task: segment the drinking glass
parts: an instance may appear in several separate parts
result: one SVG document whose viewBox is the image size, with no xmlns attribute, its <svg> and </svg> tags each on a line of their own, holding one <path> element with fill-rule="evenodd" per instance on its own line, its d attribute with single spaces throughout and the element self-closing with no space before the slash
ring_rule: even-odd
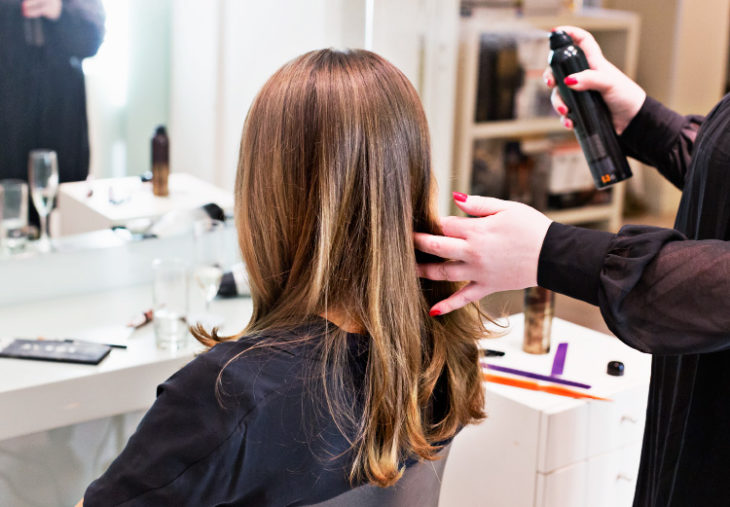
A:
<svg viewBox="0 0 730 507">
<path fill-rule="evenodd" d="M 48 216 L 52 211 L 59 185 L 58 166 L 56 152 L 51 150 L 32 150 L 29 155 L 28 174 L 32 200 L 40 218 L 40 236 L 37 250 L 45 252 L 51 250 L 48 227 Z"/>
<path fill-rule="evenodd" d="M 187 345 L 188 333 L 187 314 L 188 310 L 188 265 L 182 259 L 156 259 L 153 263 L 153 321 L 157 347 L 161 349 L 178 350 L 183 348 Z"/>
<path fill-rule="evenodd" d="M 193 227 L 194 251 L 195 266 L 193 270 L 193 280 L 205 299 L 205 314 L 197 316 L 197 320 L 205 327 L 213 327 L 222 324 L 222 317 L 210 313 L 210 305 L 218 292 L 223 275 L 223 265 L 225 250 L 224 224 L 221 220 L 207 219 L 195 221 Z"/>
<path fill-rule="evenodd" d="M 28 217 L 28 185 L 24 181 L 15 179 L 8 179 L 0 181 L 4 196 L 4 203 L 2 209 L 2 238 L 1 242 L 5 251 L 9 253 L 14 253 L 23 249 L 26 241 L 26 232 Z"/>
</svg>

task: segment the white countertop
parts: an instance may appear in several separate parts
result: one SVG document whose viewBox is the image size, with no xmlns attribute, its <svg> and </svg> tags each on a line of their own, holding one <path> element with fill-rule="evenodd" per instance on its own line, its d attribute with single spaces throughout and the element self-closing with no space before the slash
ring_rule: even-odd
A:
<svg viewBox="0 0 730 507">
<path fill-rule="evenodd" d="M 208 182 L 188 174 L 172 172 L 169 177 L 169 196 L 157 197 L 152 192 L 152 184 L 143 182 L 136 176 L 64 183 L 60 187 L 60 193 L 79 202 L 108 219 L 115 224 L 141 217 L 157 217 L 174 210 L 194 208 L 213 201 L 227 211 L 233 208 L 233 192 L 219 188 Z M 109 200 L 114 191 L 121 202 L 115 205 Z"/>
<path fill-rule="evenodd" d="M 0 440 L 99 418 L 146 408 L 154 401 L 156 386 L 189 361 L 201 347 L 194 345 L 180 352 L 160 351 L 155 346 L 153 326 L 149 324 L 130 335 L 127 349 L 113 349 L 108 357 L 96 366 L 0 358 Z M 16 337 L 72 338 L 91 328 L 127 323 L 134 314 L 151 307 L 151 288 L 145 285 L 115 290 L 0 307 L 0 344 Z M 592 384 L 591 394 L 607 397 L 628 385 L 647 385 L 650 357 L 626 347 L 617 339 L 559 319 L 553 319 L 553 352 L 560 341 L 569 342 L 563 378 Z M 506 356 L 483 358 L 486 362 L 549 374 L 554 354 L 530 355 L 521 351 L 522 315 L 509 317 L 510 329 L 504 337 L 483 340 L 483 347 L 505 351 Z M 487 390 L 543 411 L 558 411 L 585 401 L 489 383 Z M 223 333 L 240 331 L 250 319 L 252 304 L 249 298 L 213 301 L 212 311 L 226 317 Z M 624 363 L 627 371 L 622 378 L 605 375 L 606 362 L 590 359 L 607 355 Z"/>
<path fill-rule="evenodd" d="M 180 352 L 161 351 L 155 347 L 153 324 L 149 324 L 131 334 L 127 349 L 115 349 L 97 366 L 0 358 L 0 440 L 99 418 L 146 408 L 154 401 L 156 386 L 189 361 L 201 347 L 191 346 Z M 15 337 L 70 338 L 90 328 L 127 323 L 132 316 L 151 307 L 151 288 L 145 285 L 111 291 L 0 307 L 0 342 L 5 343 Z M 252 310 L 251 298 L 215 300 L 210 310 L 226 317 L 223 332 L 239 332 L 249 320 Z"/>
<path fill-rule="evenodd" d="M 534 355 L 521 351 L 524 325 L 523 314 L 516 314 L 506 319 L 509 324 L 508 332 L 503 337 L 482 340 L 481 347 L 506 352 L 504 357 L 484 357 L 482 362 L 524 370 L 550 376 L 555 352 L 559 343 L 568 342 L 568 346 L 562 378 L 591 385 L 591 389 L 585 390 L 569 386 L 565 387 L 597 396 L 609 398 L 615 393 L 634 387 L 648 387 L 652 355 L 640 352 L 627 346 L 617 338 L 558 318 L 553 319 L 551 338 L 551 349 L 548 354 Z M 504 396 L 537 410 L 549 413 L 564 410 L 587 401 L 497 384 L 487 383 L 488 391 Z M 606 374 L 607 359 L 624 362 L 626 372 L 620 378 Z M 488 371 L 494 375 L 512 376 L 498 371 Z M 504 323 L 505 319 L 500 319 L 499 323 Z"/>
</svg>

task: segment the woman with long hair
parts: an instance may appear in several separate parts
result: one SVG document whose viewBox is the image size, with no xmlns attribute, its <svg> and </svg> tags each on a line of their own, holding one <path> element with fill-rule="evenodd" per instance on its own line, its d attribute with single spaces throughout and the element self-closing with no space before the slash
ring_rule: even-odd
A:
<svg viewBox="0 0 730 507">
<path fill-rule="evenodd" d="M 429 315 L 429 308 L 458 288 L 456 284 L 418 279 L 417 261 L 428 261 L 414 250 L 413 231 L 440 233 L 435 206 L 436 188 L 431 169 L 428 127 L 417 93 L 404 75 L 385 59 L 364 50 L 340 51 L 328 49 L 307 53 L 284 65 L 268 80 L 252 104 L 244 125 L 236 183 L 235 215 L 240 247 L 248 272 L 254 311 L 248 326 L 237 336 L 222 337 L 195 327 L 194 335 L 210 348 L 159 387 L 157 399 L 120 456 L 86 492 L 85 505 L 124 503 L 186 505 L 303 505 L 324 501 L 359 485 L 393 486 L 413 462 L 436 459 L 438 451 L 465 425 L 482 419 L 484 401 L 478 364 L 477 340 L 485 336 L 481 314 L 475 304 L 443 316 Z"/>
</svg>

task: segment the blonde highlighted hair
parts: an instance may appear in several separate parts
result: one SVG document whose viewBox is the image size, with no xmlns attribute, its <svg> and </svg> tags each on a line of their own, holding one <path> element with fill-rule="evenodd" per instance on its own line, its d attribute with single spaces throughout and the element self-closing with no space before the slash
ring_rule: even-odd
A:
<svg viewBox="0 0 730 507">
<path fill-rule="evenodd" d="M 428 125 L 416 91 L 404 75 L 385 59 L 365 50 L 340 51 L 328 49 L 307 53 L 282 66 L 264 85 L 249 110 L 243 130 L 235 191 L 235 212 L 241 252 L 248 270 L 254 314 L 242 334 L 226 338 L 194 331 L 199 340 L 210 346 L 219 341 L 295 326 L 335 310 L 358 324 L 369 341 L 367 365 L 362 386 L 363 412 L 353 415 L 337 388 L 348 384 L 346 332 L 330 325 L 319 347 L 322 356 L 320 376 L 325 387 L 328 408 L 336 421 L 351 421 L 356 433 L 350 440 L 354 457 L 350 479 L 389 487 L 401 477 L 403 460 L 410 456 L 433 460 L 441 442 L 451 438 L 463 426 L 485 417 L 476 341 L 485 336 L 479 309 L 473 305 L 436 318 L 429 317 L 429 307 L 458 289 L 458 284 L 418 279 L 415 264 L 428 258 L 413 248 L 413 231 L 440 233 L 434 204 L 435 184 L 431 170 Z M 444 403 L 443 410 L 433 411 L 437 385 Z"/>
</svg>

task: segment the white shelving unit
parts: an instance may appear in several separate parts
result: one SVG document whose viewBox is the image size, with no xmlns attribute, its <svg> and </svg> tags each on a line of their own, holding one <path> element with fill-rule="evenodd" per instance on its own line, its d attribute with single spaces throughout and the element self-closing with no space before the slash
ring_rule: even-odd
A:
<svg viewBox="0 0 730 507">
<path fill-rule="evenodd" d="M 595 35 L 606 57 L 631 77 L 635 76 L 637 62 L 640 19 L 638 15 L 629 12 L 601 9 L 584 9 L 578 13 L 567 13 L 559 16 L 519 17 L 512 10 L 500 9 L 474 10 L 472 16 L 461 20 L 456 104 L 454 174 L 455 190 L 462 190 L 470 188 L 474 141 L 489 139 L 517 140 L 542 137 L 566 132 L 557 116 L 485 122 L 474 122 L 474 114 L 476 106 L 479 51 L 479 41 L 482 33 L 539 29 L 548 31 L 555 26 L 572 25 L 582 27 Z M 605 222 L 610 230 L 616 230 L 620 227 L 625 188 L 623 183 L 614 186 L 610 203 L 549 212 L 550 217 L 563 223 L 574 224 L 593 222 Z"/>
</svg>

